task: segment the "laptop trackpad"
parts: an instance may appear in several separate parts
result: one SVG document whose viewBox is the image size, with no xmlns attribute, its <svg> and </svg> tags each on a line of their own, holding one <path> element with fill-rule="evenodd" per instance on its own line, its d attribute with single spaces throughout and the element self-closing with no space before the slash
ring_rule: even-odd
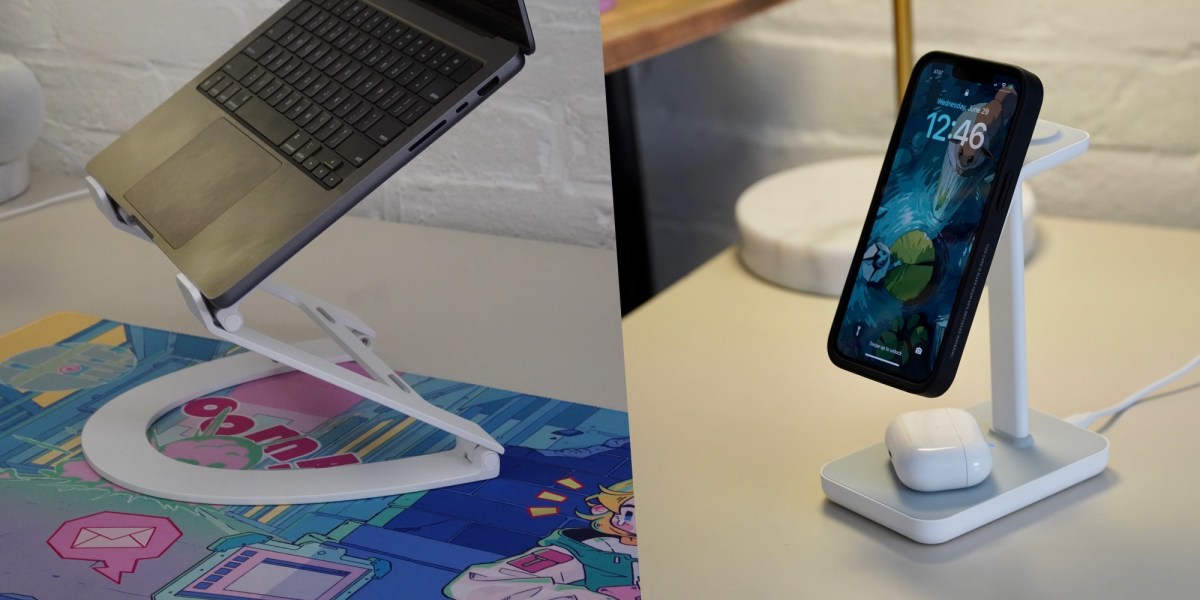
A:
<svg viewBox="0 0 1200 600">
<path fill-rule="evenodd" d="M 274 172 L 282 164 L 225 119 L 220 119 L 212 124 L 127 192 L 125 198 L 144 218 L 146 222 L 172 247 L 178 249 Z"/>
</svg>

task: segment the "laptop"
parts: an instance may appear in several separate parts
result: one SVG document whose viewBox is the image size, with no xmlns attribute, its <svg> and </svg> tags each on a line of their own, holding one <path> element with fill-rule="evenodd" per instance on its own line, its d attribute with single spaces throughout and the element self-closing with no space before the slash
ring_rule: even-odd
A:
<svg viewBox="0 0 1200 600">
<path fill-rule="evenodd" d="M 232 306 L 283 263 L 514 76 L 535 46 L 523 0 L 291 0 L 208 68 L 87 163 L 87 171 L 101 185 L 124 218 L 144 231 L 217 309 Z"/>
</svg>

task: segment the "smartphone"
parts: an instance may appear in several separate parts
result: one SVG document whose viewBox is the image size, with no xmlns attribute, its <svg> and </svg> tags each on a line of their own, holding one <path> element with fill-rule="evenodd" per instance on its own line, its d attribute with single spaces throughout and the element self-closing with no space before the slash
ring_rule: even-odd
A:
<svg viewBox="0 0 1200 600">
<path fill-rule="evenodd" d="M 931 397 L 943 394 L 954 378 L 1038 115 L 1043 95 L 1039 78 L 1019 67 L 936 51 L 919 59 L 910 78 L 828 340 L 829 357 L 837 366 L 909 392 Z"/>
</svg>

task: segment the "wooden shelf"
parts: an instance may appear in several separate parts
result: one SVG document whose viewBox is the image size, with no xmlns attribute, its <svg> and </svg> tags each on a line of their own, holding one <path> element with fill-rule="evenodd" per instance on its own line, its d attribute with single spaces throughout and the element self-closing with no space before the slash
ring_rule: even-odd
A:
<svg viewBox="0 0 1200 600">
<path fill-rule="evenodd" d="M 720 32 L 748 17 L 781 3 L 786 0 L 618 0 L 617 7 L 601 15 L 601 23 L 606 73 L 611 73 L 635 63 L 669 51 Z"/>
</svg>

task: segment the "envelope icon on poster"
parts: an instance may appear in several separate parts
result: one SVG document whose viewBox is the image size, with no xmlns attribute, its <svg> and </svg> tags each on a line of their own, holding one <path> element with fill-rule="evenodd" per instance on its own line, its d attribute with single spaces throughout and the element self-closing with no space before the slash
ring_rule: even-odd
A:
<svg viewBox="0 0 1200 600">
<path fill-rule="evenodd" d="M 154 527 L 85 527 L 80 530 L 71 548 L 143 548 L 147 546 L 155 531 Z"/>
</svg>

